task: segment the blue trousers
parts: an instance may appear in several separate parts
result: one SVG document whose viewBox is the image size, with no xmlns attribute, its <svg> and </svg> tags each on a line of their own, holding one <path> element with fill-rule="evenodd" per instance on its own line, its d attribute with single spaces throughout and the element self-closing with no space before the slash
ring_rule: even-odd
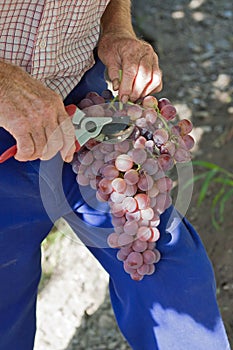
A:
<svg viewBox="0 0 233 350">
<path fill-rule="evenodd" d="M 36 315 L 35 311 L 38 285 L 41 277 L 41 255 L 40 244 L 50 231 L 55 221 L 61 217 L 65 218 L 79 237 L 108 273 L 110 280 L 109 284 L 111 299 L 117 322 L 121 331 L 133 350 L 225 350 L 230 348 L 216 300 L 215 280 L 212 267 L 198 234 L 186 219 L 180 217 L 174 208 L 170 207 L 162 216 L 160 225 L 161 237 L 158 243 L 158 247 L 163 257 L 157 265 L 156 272 L 139 282 L 133 281 L 123 270 L 122 263 L 117 260 L 115 249 L 108 248 L 106 241 L 107 235 L 111 229 L 110 216 L 104 205 L 96 203 L 92 191 L 79 188 L 70 164 L 63 164 L 59 154 L 49 161 L 18 162 L 13 158 L 0 165 L 0 194 L 1 198 L 0 213 L 0 350 L 32 350 L 36 328 Z M 89 91 L 102 91 L 105 87 L 103 76 L 104 67 L 99 61 L 84 77 L 81 82 L 65 100 L 66 104 L 75 102 Z M 0 128 L 0 152 L 11 146 L 15 140 L 4 130 Z"/>
</svg>

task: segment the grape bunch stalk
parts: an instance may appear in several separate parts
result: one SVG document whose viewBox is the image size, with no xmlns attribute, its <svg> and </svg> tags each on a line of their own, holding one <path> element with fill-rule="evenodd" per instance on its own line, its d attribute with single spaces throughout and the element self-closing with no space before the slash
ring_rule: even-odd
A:
<svg viewBox="0 0 233 350">
<path fill-rule="evenodd" d="M 72 164 L 73 171 L 77 174 L 77 183 L 82 186 L 91 186 L 96 192 L 96 196 L 99 201 L 107 202 L 109 206 L 112 220 L 113 232 L 109 234 L 107 241 L 110 248 L 117 248 L 117 258 L 122 261 L 124 270 L 134 281 L 141 281 L 145 275 L 152 275 L 155 271 L 155 265 L 162 257 L 155 245 L 161 236 L 158 228 L 160 221 L 160 215 L 172 204 L 171 193 L 173 182 L 168 173 L 176 163 L 191 161 L 190 151 L 194 144 L 194 140 L 189 134 L 192 129 L 192 124 L 189 120 L 185 119 L 174 122 L 177 113 L 175 108 L 167 98 L 162 98 L 158 100 L 153 96 L 148 96 L 136 103 L 128 103 L 124 105 L 120 103 L 115 103 L 110 91 L 106 90 L 101 96 L 94 92 L 88 93 L 78 106 L 89 114 L 94 116 L 105 115 L 115 117 L 127 115 L 135 125 L 133 133 L 125 140 L 119 143 L 98 142 L 97 140 L 89 140 L 81 150 L 75 154 Z"/>
</svg>

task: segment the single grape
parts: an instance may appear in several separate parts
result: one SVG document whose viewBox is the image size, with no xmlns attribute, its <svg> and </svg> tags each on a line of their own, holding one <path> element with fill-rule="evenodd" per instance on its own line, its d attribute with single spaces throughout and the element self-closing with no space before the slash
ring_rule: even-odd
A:
<svg viewBox="0 0 233 350">
<path fill-rule="evenodd" d="M 180 128 L 181 132 L 180 131 L 181 136 L 187 135 L 188 134 L 192 131 L 193 127 L 193 125 L 191 121 L 187 119 L 183 119 L 178 122 L 178 127 Z"/>
<path fill-rule="evenodd" d="M 137 252 L 141 252 L 145 251 L 148 247 L 148 243 L 146 241 L 142 241 L 142 240 L 137 239 L 133 241 L 132 247 L 133 251 Z"/>
<path fill-rule="evenodd" d="M 78 105 L 79 108 L 82 109 L 92 106 L 94 104 L 92 100 L 88 98 L 85 98 L 81 100 Z"/>
<path fill-rule="evenodd" d="M 138 188 L 142 191 L 149 191 L 153 186 L 153 182 L 154 184 L 153 178 L 149 175 L 145 173 L 146 174 L 143 174 L 139 176 L 139 180 L 137 184 Z"/>
<path fill-rule="evenodd" d="M 169 99 L 162 97 L 164 98 L 160 98 L 158 101 L 158 108 L 161 110 L 164 106 L 169 105 L 171 105 L 171 103 Z"/>
<path fill-rule="evenodd" d="M 147 250 L 142 253 L 143 257 L 143 262 L 146 264 L 154 264 L 157 259 L 157 257 L 155 253 L 153 253 L 155 252 L 151 250 Z"/>
<path fill-rule="evenodd" d="M 121 247 L 133 242 L 134 238 L 133 236 L 126 233 L 123 233 L 119 235 L 118 242 L 119 246 L 121 246 Z"/>
<path fill-rule="evenodd" d="M 89 107 L 84 110 L 85 112 L 88 117 L 103 117 L 105 114 L 103 107 L 100 105 L 93 105 Z"/>
<path fill-rule="evenodd" d="M 160 110 L 161 115 L 167 120 L 171 120 L 174 119 L 177 113 L 176 108 L 172 105 L 168 105 L 170 104 L 163 106 Z"/>
<path fill-rule="evenodd" d="M 137 234 L 137 238 L 140 240 L 144 241 L 148 241 L 151 237 L 151 231 L 149 227 L 145 226 L 140 226 L 138 229 Z"/>
<path fill-rule="evenodd" d="M 134 198 L 137 202 L 137 205 L 139 209 L 145 209 L 149 207 L 150 207 L 150 198 L 147 194 L 143 193 L 139 193 L 134 196 Z"/>
<path fill-rule="evenodd" d="M 182 138 L 184 144 L 187 150 L 191 150 L 193 147 L 195 143 L 195 142 L 192 136 L 187 134 L 188 135 L 184 135 Z"/>
<path fill-rule="evenodd" d="M 127 111 L 127 115 L 129 116 L 132 121 L 134 121 L 140 118 L 141 118 L 142 114 L 142 108 L 140 106 L 136 105 L 131 105 L 133 106 L 129 106 Z"/>
<path fill-rule="evenodd" d="M 150 269 L 149 265 L 147 264 L 142 264 L 142 266 L 141 266 L 137 269 L 137 273 L 143 276 L 149 273 Z"/>
<path fill-rule="evenodd" d="M 184 162 L 187 162 L 191 160 L 191 156 L 189 151 L 186 149 L 182 148 L 178 148 L 175 153 L 174 155 L 174 159 L 178 162 L 180 163 Z"/>
<path fill-rule="evenodd" d="M 133 185 L 137 184 L 138 180 L 139 180 L 139 176 L 137 171 L 135 169 L 131 169 L 127 171 L 126 171 L 124 175 L 124 179 L 127 184 L 129 185 Z"/>
<path fill-rule="evenodd" d="M 123 229 L 124 227 L 124 232 L 130 235 L 136 235 L 136 233 L 138 229 L 138 225 L 137 221 L 126 221 L 126 224 L 125 222 Z"/>
<path fill-rule="evenodd" d="M 147 109 L 148 108 L 155 108 L 158 104 L 158 99 L 157 101 L 156 97 L 150 95 L 145 97 L 144 98 L 142 102 L 142 106 Z"/>
<path fill-rule="evenodd" d="M 114 233 L 109 234 L 107 240 L 108 245 L 112 248 L 116 248 L 119 247 L 118 242 L 119 237 L 120 235 L 114 232 Z"/>
<path fill-rule="evenodd" d="M 131 267 L 135 269 L 140 268 L 138 267 L 142 266 L 143 262 L 143 257 L 141 253 L 137 252 L 133 252 L 135 251 L 131 252 L 128 256 L 126 260 L 126 264 L 127 263 L 129 267 Z"/>
<path fill-rule="evenodd" d="M 131 157 L 129 155 L 125 154 L 122 154 L 118 156 L 115 161 L 115 165 L 118 170 L 121 171 L 126 172 L 124 171 L 130 170 L 133 166 L 133 161 Z"/>
<path fill-rule="evenodd" d="M 132 197 L 125 197 L 122 203 L 122 205 L 123 209 L 127 212 L 131 212 L 131 213 L 136 211 L 137 207 L 137 201 Z"/>
<path fill-rule="evenodd" d="M 143 149 L 133 149 L 131 153 L 132 161 L 137 164 L 142 164 L 146 161 L 147 157 L 147 152 Z"/>
<path fill-rule="evenodd" d="M 147 158 L 144 163 L 143 162 L 142 169 L 149 175 L 154 175 L 158 170 L 158 163 L 157 159 L 151 158 Z"/>
<path fill-rule="evenodd" d="M 113 190 L 118 192 L 120 193 L 124 193 L 126 189 L 127 183 L 126 185 L 126 181 L 122 178 L 118 177 L 114 179 L 113 178 L 111 185 L 112 183 L 112 186 Z"/>
</svg>

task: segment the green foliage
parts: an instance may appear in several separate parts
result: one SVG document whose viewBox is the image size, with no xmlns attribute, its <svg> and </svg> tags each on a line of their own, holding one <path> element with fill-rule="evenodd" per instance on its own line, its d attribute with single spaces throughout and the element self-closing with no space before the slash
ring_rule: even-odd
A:
<svg viewBox="0 0 233 350">
<path fill-rule="evenodd" d="M 204 201 L 206 199 L 209 188 L 215 184 L 214 189 L 214 196 L 211 203 L 211 217 L 213 225 L 216 229 L 219 229 L 224 220 L 224 214 L 226 207 L 227 202 L 233 197 L 233 174 L 225 169 L 213 163 L 202 161 L 193 161 L 193 165 L 203 168 L 204 172 L 202 174 L 194 176 L 186 185 L 187 187 L 192 182 L 203 180 L 198 198 L 198 206 L 200 206 Z"/>
</svg>

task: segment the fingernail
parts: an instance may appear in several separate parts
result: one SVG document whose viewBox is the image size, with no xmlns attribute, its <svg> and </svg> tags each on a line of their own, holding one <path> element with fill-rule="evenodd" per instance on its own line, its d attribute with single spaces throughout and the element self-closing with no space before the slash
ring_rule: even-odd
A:
<svg viewBox="0 0 233 350">
<path fill-rule="evenodd" d="M 123 95 L 121 100 L 123 103 L 127 103 L 129 99 L 129 96 L 125 95 Z"/>
<path fill-rule="evenodd" d="M 116 79 L 112 81 L 113 90 L 118 90 L 119 88 L 119 81 L 120 80 Z"/>
</svg>

